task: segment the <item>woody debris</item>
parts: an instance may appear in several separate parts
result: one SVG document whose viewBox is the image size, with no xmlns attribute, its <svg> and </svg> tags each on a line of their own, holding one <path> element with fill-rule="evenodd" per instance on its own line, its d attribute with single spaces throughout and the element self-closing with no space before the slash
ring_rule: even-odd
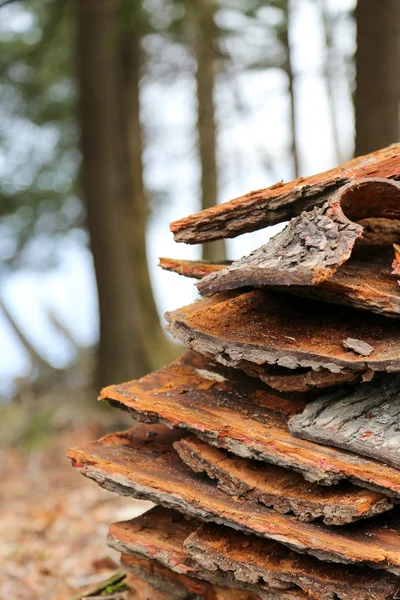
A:
<svg viewBox="0 0 400 600">
<path fill-rule="evenodd" d="M 172 223 L 175 240 L 192 244 L 232 237 L 290 219 L 283 231 L 270 239 L 266 228 L 266 243 L 247 257 L 224 263 L 161 258 L 161 268 L 196 280 L 202 299 L 167 314 L 168 331 L 188 348 L 176 361 L 138 380 L 103 388 L 99 399 L 131 414 L 136 424 L 127 431 L 110 434 L 86 446 L 67 451 L 74 467 L 106 489 L 121 495 L 152 501 L 158 506 L 134 520 L 111 524 L 107 543 L 120 552 L 133 600 L 207 599 L 214 600 L 393 600 L 400 595 L 400 277 L 400 145 L 395 145 L 315 176 L 269 187 Z"/>
</svg>

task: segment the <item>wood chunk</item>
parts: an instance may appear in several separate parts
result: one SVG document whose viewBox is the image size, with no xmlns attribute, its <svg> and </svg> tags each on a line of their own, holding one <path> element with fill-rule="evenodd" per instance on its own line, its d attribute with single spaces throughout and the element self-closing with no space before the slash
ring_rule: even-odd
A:
<svg viewBox="0 0 400 600">
<path fill-rule="evenodd" d="M 259 596 L 250 591 L 244 590 L 235 590 L 229 587 L 225 588 L 211 583 L 176 573 L 165 567 L 156 561 L 149 560 L 145 557 L 121 554 L 121 564 L 123 568 L 149 585 L 160 593 L 166 594 L 165 600 L 172 598 L 182 600 L 260 600 Z M 265 600 L 298 600 L 306 600 L 306 596 L 300 592 L 295 592 L 294 596 L 281 595 L 279 592 L 271 591 L 271 594 L 264 596 Z M 145 600 L 141 596 L 139 600 Z M 241 587 L 246 587 L 245 583 Z M 163 600 L 165 596 L 160 596 Z M 155 598 L 159 598 L 156 594 Z"/>
<path fill-rule="evenodd" d="M 179 433 L 157 426 L 146 426 L 141 425 L 121 433 L 111 434 L 81 449 L 70 449 L 67 453 L 74 466 L 86 476 L 98 482 L 102 487 L 119 494 L 152 501 L 168 508 L 176 509 L 192 517 L 225 525 L 242 531 L 278 541 L 297 551 L 310 554 L 322 560 L 372 566 L 390 571 L 396 575 L 400 575 L 400 512 L 393 510 L 385 520 L 382 516 L 338 528 L 331 529 L 321 524 L 301 522 L 294 517 L 280 514 L 259 504 L 240 501 L 224 493 L 209 481 L 194 473 L 181 461 L 171 444 L 179 438 Z"/>
<path fill-rule="evenodd" d="M 199 526 L 197 522 L 183 517 L 180 513 L 157 506 L 144 515 L 130 521 L 114 524 L 110 527 L 109 542 L 112 547 L 126 554 L 140 554 L 150 559 L 155 559 L 175 571 L 214 581 L 226 573 L 233 585 L 247 585 L 262 597 L 264 592 L 287 589 L 298 592 L 297 586 L 317 600 L 385 600 L 393 597 L 400 585 L 400 580 L 387 572 L 322 562 L 308 556 L 298 554 L 276 542 L 239 533 L 225 527 L 212 524 Z"/>
<path fill-rule="evenodd" d="M 308 480 L 329 485 L 347 479 L 363 487 L 374 489 L 396 498 L 400 498 L 400 471 L 373 460 L 360 457 L 352 453 L 294 438 L 288 430 L 287 418 L 302 412 L 306 405 L 304 400 L 292 399 L 272 391 L 256 379 L 251 378 L 236 370 L 221 367 L 194 353 L 188 352 L 176 361 L 139 380 L 105 388 L 99 398 L 130 412 L 134 419 L 151 423 L 160 422 L 191 431 L 212 445 L 226 449 L 239 456 L 261 460 L 298 471 Z M 371 496 L 371 502 L 378 500 L 375 496 Z"/>
<path fill-rule="evenodd" d="M 123 553 L 143 555 L 150 559 L 155 560 L 178 573 L 190 575 L 195 575 L 198 569 L 191 561 L 190 556 L 184 546 L 185 540 L 201 525 L 200 521 L 186 517 L 178 512 L 158 506 L 140 516 L 131 520 L 110 524 L 107 540 L 109 546 Z"/>
<path fill-rule="evenodd" d="M 370 178 L 351 183 L 341 188 L 324 206 L 302 214 L 291 220 L 284 230 L 249 255 L 234 262 L 227 268 L 210 274 L 204 277 L 197 286 L 202 295 L 207 296 L 228 289 L 251 286 L 313 286 L 329 279 L 351 257 L 356 241 L 363 235 L 363 226 L 356 222 L 366 217 L 400 218 L 400 184 L 387 179 Z M 386 244 L 386 236 L 382 241 Z"/>
<path fill-rule="evenodd" d="M 377 459 L 399 469 L 400 465 L 400 377 L 396 375 L 377 376 L 371 383 L 363 383 L 351 391 L 347 390 L 341 390 L 324 396 L 309 404 L 302 413 L 290 420 L 289 425 L 293 435 L 350 450 L 359 454 Z"/>
<path fill-rule="evenodd" d="M 289 183 L 279 183 L 262 190 L 254 191 L 243 196 L 171 223 L 170 228 L 174 235 L 175 241 L 195 244 L 218 239 L 234 237 L 244 233 L 254 231 L 289 219 L 316 206 L 321 206 L 331 194 L 347 183 L 369 177 L 390 178 L 397 179 L 400 175 L 400 144 L 396 144 L 371 154 L 359 157 L 328 171 L 306 178 L 299 178 Z"/>
<path fill-rule="evenodd" d="M 183 546 L 186 539 L 201 525 L 195 520 L 186 518 L 178 512 L 159 507 L 155 507 L 144 516 L 125 522 L 113 524 L 110 528 L 108 543 L 114 548 L 122 551 L 125 562 L 129 562 L 129 555 L 140 556 L 155 561 L 177 573 L 187 575 L 185 588 L 191 588 L 198 591 L 198 586 L 204 584 L 208 590 L 207 582 L 230 588 L 244 589 L 263 598 L 287 598 L 279 591 L 294 588 L 294 583 L 278 581 L 272 590 L 267 584 L 237 579 L 228 571 L 204 568 L 193 560 L 188 550 Z M 296 598 L 306 598 L 298 588 L 293 590 Z M 193 578 L 204 580 L 191 582 Z M 387 574 L 380 575 L 385 578 Z M 189 577 L 189 586 L 187 583 Z"/>
<path fill-rule="evenodd" d="M 282 367 L 267 365 L 258 365 L 245 360 L 237 361 L 236 368 L 240 369 L 248 375 L 258 378 L 270 387 L 281 392 L 307 392 L 324 389 L 347 383 L 354 383 L 360 380 L 362 376 L 362 372 L 337 373 L 333 373 L 324 368 L 318 371 L 310 369 L 298 369 L 292 370 Z"/>
<path fill-rule="evenodd" d="M 194 261 L 190 260 L 176 259 L 161 257 L 159 260 L 159 265 L 162 269 L 182 275 L 186 277 L 200 279 L 209 274 L 226 268 L 226 267 L 231 265 L 231 261 L 227 261 L 219 263 L 215 263 L 207 261 L 199 260 Z"/>
<path fill-rule="evenodd" d="M 293 514 L 302 521 L 307 522 L 320 518 L 328 525 L 343 525 L 363 518 L 367 518 L 383 512 L 391 507 L 387 498 L 383 497 L 381 503 L 377 498 L 372 500 L 370 491 L 355 488 L 349 484 L 329 488 L 307 482 L 301 475 L 287 469 L 266 463 L 258 464 L 253 461 L 237 457 L 223 450 L 218 449 L 195 437 L 191 436 L 175 442 L 174 447 L 183 461 L 193 470 L 198 473 L 204 472 L 210 477 L 217 480 L 218 487 L 225 492 L 241 499 L 261 503 L 283 514 L 289 513 Z"/>
<path fill-rule="evenodd" d="M 373 353 L 374 349 L 371 345 L 361 340 L 351 338 L 347 338 L 347 339 L 343 341 L 343 346 L 348 349 L 350 349 L 362 356 L 368 356 Z"/>
<path fill-rule="evenodd" d="M 335 373 L 371 369 L 375 371 L 400 371 L 400 324 L 367 312 L 361 320 L 358 312 L 348 308 L 342 308 L 332 311 L 329 305 L 264 290 L 254 290 L 221 302 L 218 296 L 214 303 L 206 306 L 195 303 L 166 314 L 170 333 L 190 348 L 223 364 L 238 367 L 243 360 L 258 364 L 269 364 L 281 366 L 291 369 L 310 368 L 317 370 L 324 368 Z M 342 343 L 348 337 L 362 340 L 374 347 L 374 352 L 368 357 L 363 357 L 345 349 Z"/>
<path fill-rule="evenodd" d="M 394 598 L 400 586 L 400 580 L 392 575 L 367 568 L 353 567 L 345 567 L 341 565 L 324 563 L 310 557 L 302 556 L 276 543 L 240 533 L 214 524 L 205 524 L 186 540 L 185 545 L 193 557 L 203 568 L 229 570 L 240 580 L 251 581 L 265 581 L 272 586 L 277 580 L 295 583 L 313 598 L 320 600 L 382 600 Z"/>
</svg>

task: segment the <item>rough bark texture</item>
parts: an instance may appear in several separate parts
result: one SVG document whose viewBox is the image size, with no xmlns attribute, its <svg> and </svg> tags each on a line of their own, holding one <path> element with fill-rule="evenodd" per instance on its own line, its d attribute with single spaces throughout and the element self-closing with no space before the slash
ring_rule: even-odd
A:
<svg viewBox="0 0 400 600">
<path fill-rule="evenodd" d="M 256 191 L 172 223 L 170 227 L 176 241 L 194 244 L 216 239 L 233 237 L 284 221 L 314 207 L 323 205 L 330 195 L 349 182 L 368 177 L 376 177 L 396 179 L 400 177 L 400 145 L 394 145 L 368 155 L 358 157 L 329 171 L 307 178 L 299 178 L 289 183 L 278 183 L 268 188 Z"/>
<path fill-rule="evenodd" d="M 230 587 L 225 587 L 176 573 L 157 562 L 138 555 L 121 554 L 121 564 L 126 570 L 147 583 L 160 592 L 168 595 L 167 598 L 171 598 L 183 600 L 260 600 L 258 595 L 246 590 L 235 590 Z M 264 596 L 263 600 L 292 600 L 287 596 L 281 596 L 279 592 L 271 591 L 271 594 Z M 304 595 L 300 592 L 295 592 L 293 599 L 306 600 Z M 214 579 L 228 580 L 235 584 L 235 581 L 227 575 L 223 575 Z M 242 583 L 241 588 L 253 587 Z M 210 572 L 210 578 L 214 577 Z"/>
<path fill-rule="evenodd" d="M 191 431 L 212 445 L 223 448 L 245 458 L 252 458 L 296 470 L 309 481 L 330 485 L 346 478 L 361 486 L 381 491 L 390 496 L 400 498 L 400 474 L 398 470 L 369 459 L 362 458 L 348 452 L 294 438 L 288 430 L 287 419 L 303 411 L 306 403 L 298 398 L 293 400 L 273 392 L 256 379 L 250 378 L 235 370 L 219 367 L 198 354 L 186 353 L 182 358 L 140 380 L 105 388 L 99 397 L 118 407 L 129 411 L 134 418 L 146 422 L 163 422 L 170 426 L 180 427 Z"/>
<path fill-rule="evenodd" d="M 198 113 L 198 120 L 197 127 L 199 139 L 199 152 L 201 176 L 201 209 L 207 209 L 216 205 L 218 197 L 217 140 L 217 134 L 214 99 L 216 50 L 215 48 L 216 26 L 214 22 L 214 16 L 217 8 L 215 0 L 203 0 L 199 3 L 195 2 L 193 14 L 195 35 L 195 55 L 197 64 L 196 77 Z M 202 254 L 204 260 L 224 260 L 226 255 L 225 241 L 221 240 L 204 244 Z"/>
<path fill-rule="evenodd" d="M 163 257 L 159 258 L 159 265 L 162 269 L 188 277 L 197 279 L 201 279 L 205 276 L 216 271 L 221 270 L 232 264 L 231 261 L 215 262 L 200 260 L 192 260 L 174 259 Z"/>
<path fill-rule="evenodd" d="M 291 598 L 280 594 L 280 590 L 292 588 L 293 584 L 286 582 L 279 583 L 273 587 L 278 589 L 272 589 L 261 581 L 259 582 L 236 579 L 230 571 L 205 568 L 193 560 L 188 549 L 184 547 L 184 542 L 201 525 L 195 520 L 189 519 L 177 512 L 160 507 L 156 507 L 144 517 L 125 522 L 113 524 L 110 529 L 109 544 L 114 548 L 123 552 L 123 561 L 129 564 L 129 555 L 140 555 L 155 561 L 177 573 L 201 580 L 197 585 L 207 582 L 231 588 L 238 588 L 253 592 L 264 600 L 271 598 Z M 298 588 L 294 592 L 296 598 L 303 598 L 302 594 Z"/>
<path fill-rule="evenodd" d="M 400 581 L 392 575 L 365 568 L 349 567 L 325 563 L 297 554 L 277 543 L 246 535 L 212 524 L 205 524 L 185 541 L 185 546 L 190 552 L 192 557 L 201 565 L 209 569 L 219 569 L 231 571 L 237 579 L 248 581 L 265 581 L 272 586 L 286 582 L 295 583 L 313 598 L 320 600 L 382 600 L 394 597 L 399 587 Z"/>
<path fill-rule="evenodd" d="M 400 323 L 366 312 L 361 320 L 358 311 L 343 307 L 332 310 L 329 304 L 294 297 L 286 294 L 264 290 L 254 290 L 222 301 L 218 295 L 212 304 L 193 304 L 166 314 L 169 325 L 167 329 L 188 347 L 225 365 L 240 367 L 240 362 L 245 360 L 258 365 L 266 363 L 291 369 L 310 368 L 317 370 L 324 368 L 334 373 L 365 370 L 394 372 L 400 370 Z M 375 349 L 367 358 L 343 347 L 343 342 L 349 338 L 356 339 L 367 343 Z"/>
<path fill-rule="evenodd" d="M 363 227 L 355 222 L 366 217 L 400 219 L 400 184 L 389 180 L 374 178 L 351 183 L 341 189 L 321 208 L 316 208 L 312 211 L 302 213 L 299 217 L 292 219 L 285 229 L 249 255 L 234 262 L 231 266 L 204 277 L 197 286 L 201 294 L 207 296 L 228 289 L 234 289 L 239 287 L 276 285 L 281 286 L 313 286 L 330 279 L 337 270 L 350 258 L 356 242 L 363 234 Z"/>
<path fill-rule="evenodd" d="M 180 457 L 193 471 L 200 473 L 204 472 L 213 479 L 217 480 L 218 487 L 225 492 L 246 501 L 259 502 L 283 514 L 293 514 L 302 521 L 307 522 L 322 518 L 326 525 L 341 525 L 384 512 L 393 507 L 388 498 L 371 497 L 371 492 L 345 485 L 329 488 L 309 483 L 299 473 L 270 464 L 258 464 L 253 461 L 243 459 L 211 446 L 195 437 L 189 437 L 176 442 L 174 446 Z"/>
<path fill-rule="evenodd" d="M 346 390 L 339 391 L 325 396 L 308 405 L 303 412 L 290 420 L 290 429 L 293 435 L 350 450 L 358 454 L 371 457 L 400 469 L 400 377 L 396 375 L 382 377 L 378 377 L 372 382 L 361 385 L 352 391 Z"/>
<path fill-rule="evenodd" d="M 266 593 L 292 588 L 287 594 L 299 592 L 295 585 L 317 600 L 385 600 L 393 597 L 400 584 L 397 578 L 382 571 L 324 563 L 313 558 L 295 553 L 277 542 L 243 534 L 222 526 L 211 524 L 201 526 L 172 510 L 156 507 L 141 517 L 125 522 L 113 524 L 110 529 L 109 544 L 127 554 L 141 554 L 150 559 L 155 559 L 170 569 L 197 577 L 213 580 L 222 576 L 229 577 L 234 585 L 249 585 L 264 599 Z"/>
<path fill-rule="evenodd" d="M 155 560 L 178 573 L 190 575 L 196 573 L 196 566 L 191 560 L 188 550 L 184 548 L 184 541 L 201 525 L 200 521 L 186 517 L 178 512 L 157 506 L 144 514 L 131 520 L 111 524 L 108 534 L 107 542 L 109 546 L 123 553 L 143 555 L 150 559 Z"/>
<path fill-rule="evenodd" d="M 104 488 L 117 493 L 151 501 L 168 508 L 176 509 L 190 516 L 206 521 L 210 521 L 280 542 L 297 551 L 313 555 L 322 560 L 373 566 L 400 575 L 400 511 L 392 511 L 386 520 L 381 517 L 338 528 L 329 528 L 321 524 L 303 523 L 294 517 L 280 514 L 261 505 L 249 502 L 242 502 L 221 491 L 209 481 L 191 471 L 180 459 L 171 445 L 180 437 L 180 433 L 158 426 L 138 426 L 125 432 L 110 435 L 81 449 L 68 450 L 68 455 L 75 467 L 84 475 L 96 481 Z"/>
<path fill-rule="evenodd" d="M 361 0 L 356 7 L 357 37 L 355 110 L 356 126 L 355 154 L 370 152 L 388 144 L 399 141 L 400 137 L 399 105 L 400 99 L 400 87 L 398 75 L 400 67 L 400 3 L 396 0 L 382 0 L 377 3 L 373 0 Z M 371 73 L 374 73 L 373 85 L 371 85 Z"/>
</svg>

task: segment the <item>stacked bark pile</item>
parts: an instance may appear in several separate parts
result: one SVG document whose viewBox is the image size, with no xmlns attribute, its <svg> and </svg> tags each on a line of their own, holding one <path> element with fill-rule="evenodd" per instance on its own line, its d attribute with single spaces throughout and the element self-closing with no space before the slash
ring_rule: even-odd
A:
<svg viewBox="0 0 400 600">
<path fill-rule="evenodd" d="M 99 399 L 128 412 L 140 423 L 127 431 L 106 436 L 86 447 L 68 451 L 73 465 L 102 486 L 119 494 L 152 501 L 158 506 L 135 520 L 110 525 L 109 544 L 120 551 L 122 566 L 133 575 L 136 598 L 247 599 L 385 600 L 400 598 L 400 376 L 400 182 L 400 144 L 354 160 L 327 173 L 253 193 L 171 224 L 177 242 L 198 243 L 234 236 L 290 219 L 284 230 L 246 258 L 224 265 L 161 258 L 161 267 L 196 279 L 203 299 L 167 314 L 168 330 L 189 349 L 180 359 L 142 379 L 104 388 Z"/>
</svg>

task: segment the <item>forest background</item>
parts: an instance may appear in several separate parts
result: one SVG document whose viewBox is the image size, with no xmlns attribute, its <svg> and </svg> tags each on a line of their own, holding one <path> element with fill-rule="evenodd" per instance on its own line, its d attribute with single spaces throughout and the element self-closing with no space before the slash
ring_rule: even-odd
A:
<svg viewBox="0 0 400 600">
<path fill-rule="evenodd" d="M 281 225 L 202 248 L 174 244 L 167 223 L 209 206 L 280 181 L 312 174 L 399 140 L 400 0 L 111 0 L 0 0 L 0 511 L 0 598 L 61 600 L 117 568 L 105 546 L 106 522 L 134 516 L 133 502 L 113 500 L 71 471 L 65 458 L 65 448 L 128 423 L 118 411 L 100 410 L 95 399 L 101 386 L 141 376 L 178 355 L 182 350 L 164 332 L 162 314 L 190 301 L 196 296 L 193 282 L 157 268 L 158 256 L 217 259 L 239 257 L 264 243 Z"/>
</svg>

